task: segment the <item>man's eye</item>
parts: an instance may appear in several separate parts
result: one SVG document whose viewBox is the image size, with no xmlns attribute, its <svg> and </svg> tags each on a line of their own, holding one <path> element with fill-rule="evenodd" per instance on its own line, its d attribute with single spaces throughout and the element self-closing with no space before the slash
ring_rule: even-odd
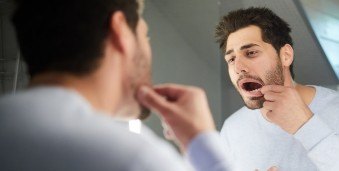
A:
<svg viewBox="0 0 339 171">
<path fill-rule="evenodd" d="M 257 51 L 248 51 L 246 54 L 247 56 L 252 57 L 256 56 L 258 53 Z"/>
<path fill-rule="evenodd" d="M 235 57 L 232 57 L 228 59 L 227 62 L 229 64 L 233 63 L 235 59 Z"/>
</svg>

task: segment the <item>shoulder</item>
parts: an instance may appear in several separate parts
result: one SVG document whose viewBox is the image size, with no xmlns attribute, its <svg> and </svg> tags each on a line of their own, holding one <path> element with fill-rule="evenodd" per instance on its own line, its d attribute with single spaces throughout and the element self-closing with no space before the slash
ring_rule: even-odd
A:
<svg viewBox="0 0 339 171">
<path fill-rule="evenodd" d="M 314 86 L 316 89 L 316 94 L 314 100 L 314 104 L 313 104 L 315 108 L 339 108 L 338 103 L 339 105 L 339 92 L 337 91 L 319 86 Z"/>
<path fill-rule="evenodd" d="M 323 121 L 334 130 L 339 131 L 339 116 L 338 112 L 339 108 L 339 94 L 338 92 L 331 89 L 326 88 L 318 86 L 314 86 L 316 89 L 316 94 L 313 100 L 310 105 L 310 107 L 313 113 L 321 118 L 322 122 Z"/>
<path fill-rule="evenodd" d="M 35 87 L 37 88 L 32 88 L 18 91 L 16 94 L 9 94 L 5 95 L 0 98 L 0 106 L 1 106 L 0 110 L 4 112 L 9 112 L 17 114 L 26 113 L 34 114 L 37 113 L 64 113 L 79 108 L 88 108 L 89 106 L 88 102 L 84 98 L 74 91 L 62 88 L 54 87 Z"/>
<path fill-rule="evenodd" d="M 38 93 L 25 92 L 20 93 L 15 96 L 9 95 L 0 99 L 0 136 L 3 141 L 0 141 L 0 158 L 8 168 L 17 167 L 10 164 L 16 161 L 16 166 L 30 170 L 66 170 L 99 170 L 162 170 L 168 166 L 168 169 L 181 168 L 180 158 L 176 151 L 169 144 L 157 137 L 146 127 L 145 135 L 141 135 L 130 132 L 128 128 L 128 123 L 115 120 L 108 116 L 98 113 L 93 110 L 79 97 L 65 93 L 55 93 L 50 92 Z M 40 165 L 33 165 L 39 160 Z M 17 154 L 23 155 L 18 159 Z M 165 162 L 169 163 L 174 166 L 169 166 Z"/>
<path fill-rule="evenodd" d="M 333 89 L 328 88 L 321 86 L 312 86 L 315 87 L 317 91 L 319 91 L 329 94 L 334 94 L 339 92 Z"/>
<path fill-rule="evenodd" d="M 13 161 L 29 170 L 41 170 L 41 168 L 48 168 L 45 170 L 63 170 L 67 166 L 67 170 L 146 170 L 154 171 L 159 170 L 165 170 L 166 166 L 169 168 L 180 168 L 182 164 L 178 155 L 172 147 L 158 138 L 152 135 L 140 135 L 130 132 L 126 124 L 114 121 L 109 119 L 90 117 L 92 118 L 79 118 L 70 122 L 60 122 L 60 120 L 54 120 L 55 123 L 45 120 L 40 121 L 46 123 L 35 122 L 33 126 L 31 122 L 25 122 L 25 125 L 13 126 L 8 129 L 1 128 L 0 137 L 7 138 L 0 142 L 1 159 L 5 159 L 4 163 L 9 164 L 9 168 L 14 167 L 10 163 Z M 21 154 L 20 160 L 15 159 L 19 157 L 13 154 Z M 31 165 L 37 162 L 37 159 L 41 165 Z M 172 166 L 168 166 L 169 162 Z M 6 149 L 1 148 L 6 146 Z"/>
</svg>

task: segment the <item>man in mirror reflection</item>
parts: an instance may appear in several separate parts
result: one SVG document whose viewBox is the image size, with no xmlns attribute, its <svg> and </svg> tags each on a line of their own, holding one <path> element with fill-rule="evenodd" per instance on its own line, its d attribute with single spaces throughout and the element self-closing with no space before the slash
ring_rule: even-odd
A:
<svg viewBox="0 0 339 171">
<path fill-rule="evenodd" d="M 294 57 L 293 42 L 290 34 L 291 30 L 289 24 L 269 9 L 252 7 L 246 9 L 241 9 L 230 12 L 222 18 L 216 29 L 216 37 L 224 54 L 224 57 L 228 67 L 228 73 L 234 86 L 244 101 L 245 105 L 226 120 L 222 128 L 221 133 L 226 148 L 230 150 L 235 166 L 238 170 L 253 170 L 253 168 L 268 168 L 276 165 L 280 170 L 297 171 L 311 171 L 315 170 L 330 171 L 339 170 L 339 93 L 321 86 L 309 85 L 303 85 L 294 81 L 293 65 Z"/>
</svg>

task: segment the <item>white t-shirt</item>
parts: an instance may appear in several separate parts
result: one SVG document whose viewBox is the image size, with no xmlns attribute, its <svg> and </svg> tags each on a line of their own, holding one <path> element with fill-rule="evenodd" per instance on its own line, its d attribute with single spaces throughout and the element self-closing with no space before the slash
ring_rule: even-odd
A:
<svg viewBox="0 0 339 171">
<path fill-rule="evenodd" d="M 279 171 L 339 171 L 339 93 L 332 90 L 315 86 L 316 90 L 316 94 L 309 107 L 315 115 L 294 135 L 291 135 L 286 132 L 276 125 L 265 120 L 259 110 L 251 110 L 245 107 L 241 108 L 226 120 L 221 131 L 221 135 L 224 141 L 224 145 L 227 149 L 232 150 L 231 155 L 234 161 L 235 170 L 249 171 L 257 169 L 266 170 L 272 166 L 278 166 Z"/>
<path fill-rule="evenodd" d="M 139 135 L 128 131 L 128 123 L 115 120 L 107 115 L 94 111 L 88 102 L 81 96 L 77 92 L 59 87 L 38 87 L 18 92 L 15 96 L 11 95 L 3 96 L 0 101 L 0 170 L 51 171 L 107 171 L 178 171 L 187 170 L 183 163 L 182 158 L 168 143 L 155 136 L 153 132 L 144 126 L 143 130 L 143 134 Z M 219 136 L 215 131 L 201 134 L 195 138 L 189 146 L 188 157 L 197 170 L 210 170 L 205 167 L 210 167 L 214 170 L 221 170 L 225 171 L 229 166 L 225 159 L 225 153 L 220 152 L 221 141 Z"/>
</svg>

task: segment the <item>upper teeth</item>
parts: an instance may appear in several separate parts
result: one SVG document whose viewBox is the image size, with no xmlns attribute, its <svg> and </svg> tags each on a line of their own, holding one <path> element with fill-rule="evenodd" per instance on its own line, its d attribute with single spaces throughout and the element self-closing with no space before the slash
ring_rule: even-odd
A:
<svg viewBox="0 0 339 171">
<path fill-rule="evenodd" d="M 260 91 L 260 89 L 256 89 L 251 91 L 249 92 L 256 92 Z"/>
</svg>

